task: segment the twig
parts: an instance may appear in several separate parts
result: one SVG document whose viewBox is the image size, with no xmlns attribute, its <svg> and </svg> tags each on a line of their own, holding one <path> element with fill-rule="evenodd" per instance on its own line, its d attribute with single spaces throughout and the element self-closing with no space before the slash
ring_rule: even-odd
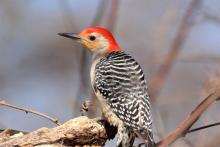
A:
<svg viewBox="0 0 220 147">
<path fill-rule="evenodd" d="M 220 122 L 216 122 L 218 123 L 215 123 L 207 125 L 200 127 L 192 129 L 186 132 L 189 133 L 196 132 L 197 131 L 211 127 L 215 126 L 220 125 Z"/>
<path fill-rule="evenodd" d="M 61 123 L 57 120 L 59 119 L 53 118 L 44 114 L 30 109 L 22 108 L 22 107 L 11 104 L 8 103 L 3 100 L 0 100 L 0 105 L 16 109 L 23 111 L 27 113 L 31 113 L 37 115 L 46 119 L 56 124 L 57 125 L 61 125 Z"/>
<path fill-rule="evenodd" d="M 214 102 L 218 99 L 220 98 L 220 90 L 219 88 L 215 90 L 215 92 L 211 94 L 206 98 L 193 110 L 189 116 L 178 125 L 174 131 L 173 131 L 166 137 L 159 142 L 157 143 L 157 147 L 165 147 L 171 144 L 176 140 L 181 137 L 185 135 L 193 124 L 197 121 L 202 113 Z"/>
</svg>

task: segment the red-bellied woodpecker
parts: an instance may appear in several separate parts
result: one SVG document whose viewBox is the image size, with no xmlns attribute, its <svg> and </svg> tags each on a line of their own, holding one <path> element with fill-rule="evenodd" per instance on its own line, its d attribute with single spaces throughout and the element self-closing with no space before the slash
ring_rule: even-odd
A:
<svg viewBox="0 0 220 147">
<path fill-rule="evenodd" d="M 128 147 L 132 146 L 136 135 L 143 137 L 145 141 L 147 147 L 151 147 L 154 146 L 153 136 L 152 129 L 152 117 L 150 105 L 150 99 L 147 90 L 146 82 L 144 76 L 143 72 L 139 64 L 130 55 L 125 52 L 119 47 L 111 33 L 107 30 L 103 28 L 95 26 L 87 28 L 79 34 L 71 33 L 59 33 L 59 35 L 76 40 L 86 48 L 92 53 L 93 57 L 90 76 L 91 76 L 91 83 L 100 106 L 102 112 L 107 121 L 112 125 L 118 127 L 117 147 Z"/>
</svg>

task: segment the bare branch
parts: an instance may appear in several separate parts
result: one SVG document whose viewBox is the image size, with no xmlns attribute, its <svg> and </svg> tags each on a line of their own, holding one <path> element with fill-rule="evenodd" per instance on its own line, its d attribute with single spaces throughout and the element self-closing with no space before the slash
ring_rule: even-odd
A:
<svg viewBox="0 0 220 147">
<path fill-rule="evenodd" d="M 166 137 L 159 142 L 157 143 L 157 147 L 165 147 L 171 144 L 176 140 L 181 137 L 185 135 L 190 128 L 199 118 L 204 111 L 214 102 L 218 99 L 220 98 L 220 90 L 218 87 L 215 92 L 211 94 L 206 98 L 193 110 L 189 116 L 178 125 L 174 131 L 173 131 Z"/>
<path fill-rule="evenodd" d="M 56 125 L 60 125 L 60 122 L 57 120 L 59 119 L 53 118 L 40 112 L 35 111 L 30 109 L 22 108 L 22 107 L 11 104 L 8 103 L 3 100 L 0 100 L 0 105 L 12 108 L 23 111 L 27 113 L 31 113 L 37 115 L 46 119 L 56 124 Z"/>
</svg>

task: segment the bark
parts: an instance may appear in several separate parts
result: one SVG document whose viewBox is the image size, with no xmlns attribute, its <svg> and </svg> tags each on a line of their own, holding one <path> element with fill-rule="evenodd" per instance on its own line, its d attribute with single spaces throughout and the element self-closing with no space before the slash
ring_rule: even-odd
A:
<svg viewBox="0 0 220 147">
<path fill-rule="evenodd" d="M 108 130 L 109 126 L 103 121 L 98 122 L 89 118 L 85 116 L 81 116 L 74 119 L 70 120 L 63 124 L 59 126 L 52 128 L 45 128 L 45 127 L 29 133 L 25 134 L 19 133 L 12 136 L 10 136 L 10 131 L 6 130 L 0 134 L 0 147 L 9 147 L 14 146 L 18 147 L 23 146 L 21 147 L 42 146 L 63 146 L 61 147 L 70 146 L 104 146 L 104 145 L 108 138 L 114 138 L 114 136 L 116 132 L 113 127 L 113 134 L 108 133 Z M 112 130 L 112 128 L 109 129 L 110 130 Z"/>
</svg>

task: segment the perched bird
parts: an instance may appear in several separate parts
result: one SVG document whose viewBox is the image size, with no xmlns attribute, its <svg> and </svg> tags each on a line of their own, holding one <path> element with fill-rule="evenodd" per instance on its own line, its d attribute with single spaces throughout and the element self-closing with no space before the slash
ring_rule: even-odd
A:
<svg viewBox="0 0 220 147">
<path fill-rule="evenodd" d="M 153 147 L 154 145 L 152 129 L 152 117 L 150 103 L 150 98 L 147 91 L 147 87 L 143 72 L 140 66 L 136 60 L 130 55 L 121 49 L 118 45 L 113 36 L 111 32 L 110 32 L 104 28 L 95 26 L 84 29 L 80 34 L 70 33 L 59 33 L 59 35 L 75 40 L 81 44 L 91 52 L 93 57 L 92 62 L 90 77 L 91 77 L 91 83 L 100 107 L 103 114 L 106 120 L 112 125 L 117 127 L 118 129 L 117 147 L 131 147 L 133 143 L 136 136 L 142 137 L 145 141 L 145 146 L 149 147 Z"/>
</svg>

